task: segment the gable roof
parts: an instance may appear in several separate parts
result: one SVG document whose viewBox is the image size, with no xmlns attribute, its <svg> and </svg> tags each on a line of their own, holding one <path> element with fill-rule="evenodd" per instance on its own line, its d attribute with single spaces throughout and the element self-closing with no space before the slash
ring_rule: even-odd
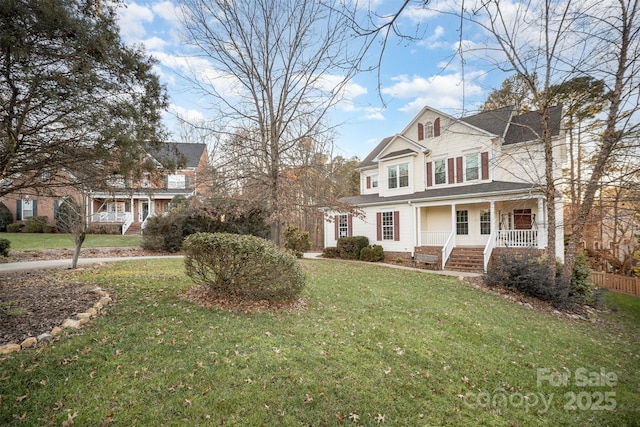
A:
<svg viewBox="0 0 640 427">
<path fill-rule="evenodd" d="M 358 168 L 365 168 L 374 166 L 377 164 L 373 161 L 379 154 L 387 145 L 393 137 L 391 136 L 383 139 L 365 158 L 358 166 Z"/>
<path fill-rule="evenodd" d="M 542 133 L 541 114 L 537 111 L 522 114 L 513 118 L 505 136 L 504 145 L 521 142 L 530 141 L 542 138 Z M 558 106 L 550 107 L 549 111 L 550 117 L 551 132 L 552 136 L 558 136 L 560 133 L 562 114 L 562 105 Z"/>
<path fill-rule="evenodd" d="M 202 143 L 182 143 L 166 142 L 158 150 L 152 153 L 153 157 L 161 163 L 163 159 L 170 159 L 177 162 L 183 168 L 195 168 L 199 165 L 201 157 L 206 150 L 206 144 Z"/>
<path fill-rule="evenodd" d="M 483 112 L 470 116 L 460 118 L 461 121 L 498 136 L 504 136 L 511 120 L 515 113 L 515 106 L 508 106 L 497 109 Z"/>
</svg>

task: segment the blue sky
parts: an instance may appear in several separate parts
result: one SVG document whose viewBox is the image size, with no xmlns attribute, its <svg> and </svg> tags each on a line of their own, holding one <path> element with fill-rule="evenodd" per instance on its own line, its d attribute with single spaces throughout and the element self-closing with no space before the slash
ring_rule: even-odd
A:
<svg viewBox="0 0 640 427">
<path fill-rule="evenodd" d="M 466 23 L 462 36 L 459 32 L 460 19 L 420 7 L 409 7 L 397 23 L 408 34 L 414 34 L 419 27 L 420 40 L 412 42 L 391 38 L 387 46 L 380 71 L 380 92 L 378 88 L 378 72 L 360 73 L 350 84 L 348 100 L 336 106 L 332 116 L 333 123 L 339 123 L 335 154 L 348 157 L 357 156 L 361 159 L 385 137 L 401 131 L 426 104 L 456 117 L 475 112 L 493 88 L 498 87 L 506 75 L 500 72 L 489 72 L 486 62 L 469 55 L 465 56 L 464 66 L 455 51 L 461 42 L 468 46 L 481 43 L 487 36 Z M 147 52 L 159 61 L 157 71 L 167 88 L 170 99 L 170 111 L 165 117 L 166 126 L 174 132 L 173 139 L 180 140 L 173 115 L 177 113 L 195 119 L 208 117 L 204 104 L 180 77 L 180 73 L 189 61 L 195 60 L 186 56 L 181 34 L 177 1 L 129 0 L 119 14 L 121 36 L 126 43 L 144 45 Z M 382 15 L 398 7 L 398 1 L 370 0 L 371 7 Z M 436 0 L 429 4 L 441 10 Z M 370 55 L 378 55 L 378 50 L 373 50 Z M 456 7 L 449 2 L 446 7 Z"/>
</svg>

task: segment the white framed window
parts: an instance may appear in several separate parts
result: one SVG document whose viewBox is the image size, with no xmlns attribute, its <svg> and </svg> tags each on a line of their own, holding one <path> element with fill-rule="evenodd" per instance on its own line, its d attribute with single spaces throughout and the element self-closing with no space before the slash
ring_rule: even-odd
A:
<svg viewBox="0 0 640 427">
<path fill-rule="evenodd" d="M 456 211 L 456 235 L 469 235 L 469 216 L 467 210 Z"/>
<path fill-rule="evenodd" d="M 425 138 L 433 138 L 434 136 L 434 126 L 433 122 L 429 121 L 427 122 L 426 122 L 424 126 Z"/>
<path fill-rule="evenodd" d="M 481 212 L 480 217 L 480 231 L 481 235 L 487 235 L 491 234 L 491 212 L 486 210 Z"/>
<path fill-rule="evenodd" d="M 23 220 L 34 216 L 34 202 L 32 199 L 24 198 L 26 199 L 22 199 L 22 218 Z"/>
<path fill-rule="evenodd" d="M 151 186 L 150 174 L 146 173 L 145 173 L 141 181 L 141 187 L 144 188 L 150 188 Z"/>
<path fill-rule="evenodd" d="M 434 160 L 434 180 L 435 184 L 445 184 L 447 175 L 447 164 L 446 159 Z"/>
<path fill-rule="evenodd" d="M 388 175 L 388 189 L 400 188 L 409 186 L 409 170 L 408 163 L 397 165 L 387 167 Z"/>
<path fill-rule="evenodd" d="M 479 157 L 478 153 L 474 153 L 465 155 L 465 181 L 475 180 L 479 179 Z"/>
<path fill-rule="evenodd" d="M 339 215 L 338 222 L 338 236 L 339 238 L 344 237 L 348 237 L 349 235 L 349 229 L 348 224 L 349 226 L 348 215 L 346 214 L 341 214 L 343 215 Z"/>
<path fill-rule="evenodd" d="M 378 186 L 378 174 L 375 174 L 371 176 L 371 187 L 373 188 L 377 188 Z"/>
<path fill-rule="evenodd" d="M 382 240 L 394 240 L 394 212 L 382 212 Z"/>
<path fill-rule="evenodd" d="M 175 174 L 173 175 L 168 175 L 167 178 L 167 189 L 186 189 L 187 187 L 187 179 L 186 175 L 182 174 Z"/>
</svg>

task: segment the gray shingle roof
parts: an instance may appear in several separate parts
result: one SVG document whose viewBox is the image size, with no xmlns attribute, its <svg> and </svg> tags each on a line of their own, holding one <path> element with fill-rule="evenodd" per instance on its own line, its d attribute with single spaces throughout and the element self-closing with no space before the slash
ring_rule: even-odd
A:
<svg viewBox="0 0 640 427">
<path fill-rule="evenodd" d="M 358 168 L 364 168 L 374 166 L 377 164 L 373 161 L 378 155 L 386 146 L 393 137 L 391 136 L 383 139 L 367 156 L 359 165 Z"/>
<path fill-rule="evenodd" d="M 152 153 L 155 158 L 162 164 L 162 159 L 171 159 L 180 163 L 182 159 L 185 163 L 180 165 L 180 167 L 189 168 L 196 168 L 199 164 L 202 155 L 206 148 L 206 144 L 202 143 L 180 143 L 166 142 L 156 153 Z"/>
<path fill-rule="evenodd" d="M 512 144 L 520 142 L 530 141 L 542 138 L 542 133 L 541 114 L 537 111 L 527 113 L 514 117 L 505 136 L 504 144 Z M 552 136 L 558 136 L 560 132 L 562 115 L 562 105 L 549 108 L 551 129 Z"/>
<path fill-rule="evenodd" d="M 410 194 L 387 197 L 381 197 L 377 194 L 361 195 L 342 198 L 339 202 L 354 206 L 360 206 L 374 204 L 394 203 L 408 201 L 435 201 L 441 199 L 449 199 L 453 197 L 465 196 L 498 195 L 502 193 L 523 192 L 527 191 L 536 192 L 537 188 L 534 184 L 497 181 L 461 186 L 451 186 L 439 188 L 434 188 L 423 191 Z"/>
<path fill-rule="evenodd" d="M 471 116 L 463 117 L 459 120 L 498 136 L 503 136 L 515 111 L 515 106 L 508 106 L 493 110 L 479 113 Z"/>
<path fill-rule="evenodd" d="M 381 159 L 387 159 L 399 156 L 410 154 L 417 154 L 417 152 L 416 151 L 409 148 L 408 148 L 406 149 L 405 149 L 389 153 L 386 155 L 380 158 Z"/>
</svg>

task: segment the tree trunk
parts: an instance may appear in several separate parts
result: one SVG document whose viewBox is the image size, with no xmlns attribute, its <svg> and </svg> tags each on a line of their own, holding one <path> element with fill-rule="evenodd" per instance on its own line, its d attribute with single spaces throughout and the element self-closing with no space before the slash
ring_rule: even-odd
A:
<svg viewBox="0 0 640 427">
<path fill-rule="evenodd" d="M 86 234 L 83 230 L 82 232 L 76 235 L 75 238 L 75 246 L 72 260 L 70 269 L 74 269 L 77 268 L 77 265 L 82 245 L 85 239 L 86 235 Z"/>
</svg>

